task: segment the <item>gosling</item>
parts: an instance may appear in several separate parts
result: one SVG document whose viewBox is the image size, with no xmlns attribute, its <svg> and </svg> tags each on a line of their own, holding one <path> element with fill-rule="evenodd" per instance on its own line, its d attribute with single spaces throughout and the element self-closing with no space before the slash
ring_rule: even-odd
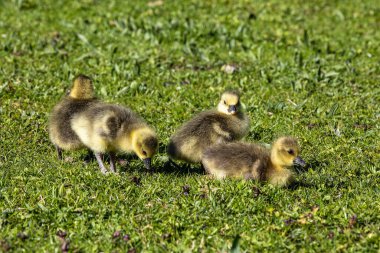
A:
<svg viewBox="0 0 380 253">
<path fill-rule="evenodd" d="M 75 79 L 73 87 L 68 96 L 66 97 L 54 108 L 49 121 L 49 127 L 50 139 L 56 147 L 58 152 L 58 157 L 62 160 L 62 149 L 67 150 L 73 150 L 87 147 L 94 152 L 101 171 L 104 175 L 107 171 L 102 160 L 102 154 L 108 153 L 110 156 L 110 168 L 111 172 L 116 172 L 115 157 L 115 153 L 119 151 L 124 152 L 134 152 L 143 161 L 146 168 L 151 171 L 151 159 L 156 152 L 158 147 L 158 142 L 156 134 L 152 128 L 148 126 L 144 120 L 128 108 L 116 105 L 103 103 L 98 100 L 94 97 L 93 86 L 91 80 L 87 77 L 82 75 Z"/>
<path fill-rule="evenodd" d="M 58 158 L 62 160 L 62 150 L 74 150 L 84 148 L 83 144 L 72 128 L 70 121 L 73 115 L 84 111 L 98 102 L 95 96 L 92 80 L 88 77 L 84 75 L 79 75 L 74 80 L 72 88 L 64 98 L 53 108 L 49 121 L 49 138 L 56 148 L 58 154 Z"/>
<path fill-rule="evenodd" d="M 176 160 L 181 160 L 190 163 L 196 163 L 201 162 L 202 154 L 206 148 L 218 143 L 226 143 L 241 139 L 248 133 L 249 127 L 249 120 L 241 108 L 240 97 L 239 93 L 235 91 L 225 91 L 222 95 L 219 103 L 217 109 L 206 111 L 200 113 L 180 127 L 180 128 L 170 139 L 167 151 L 170 158 Z"/>
<path fill-rule="evenodd" d="M 278 186 L 288 186 L 294 179 L 294 174 L 289 168 L 294 165 L 299 165 L 304 167 L 306 164 L 299 155 L 300 149 L 297 140 L 291 137 L 281 137 L 273 143 L 271 150 L 259 145 L 246 143 L 236 143 L 218 144 L 206 150 L 202 157 L 202 163 L 208 173 L 219 179 L 229 177 L 251 179 L 255 179 L 261 181 L 267 181 L 271 184 Z"/>
</svg>

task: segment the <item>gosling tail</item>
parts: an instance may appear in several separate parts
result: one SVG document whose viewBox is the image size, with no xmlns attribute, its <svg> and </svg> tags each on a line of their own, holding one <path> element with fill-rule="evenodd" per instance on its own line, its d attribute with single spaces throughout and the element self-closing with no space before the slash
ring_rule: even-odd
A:
<svg viewBox="0 0 380 253">
<path fill-rule="evenodd" d="M 70 91 L 69 95 L 71 98 L 78 99 L 90 99 L 95 98 L 95 96 L 94 87 L 91 79 L 87 76 L 80 74 L 74 80 L 72 88 Z"/>
</svg>

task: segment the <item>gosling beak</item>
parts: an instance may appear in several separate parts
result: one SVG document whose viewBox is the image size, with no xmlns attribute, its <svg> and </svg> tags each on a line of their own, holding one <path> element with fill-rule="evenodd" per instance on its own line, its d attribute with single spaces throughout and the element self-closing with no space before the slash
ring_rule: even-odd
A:
<svg viewBox="0 0 380 253">
<path fill-rule="evenodd" d="M 230 105 L 228 109 L 228 112 L 232 114 L 235 114 L 237 110 L 236 105 Z"/>
<path fill-rule="evenodd" d="M 151 170 L 151 158 L 145 158 L 144 160 L 143 158 L 144 166 L 145 166 L 147 170 Z"/>
<path fill-rule="evenodd" d="M 293 163 L 294 165 L 298 165 L 302 167 L 305 167 L 306 166 L 306 162 L 299 156 L 298 156 L 294 159 Z"/>
</svg>

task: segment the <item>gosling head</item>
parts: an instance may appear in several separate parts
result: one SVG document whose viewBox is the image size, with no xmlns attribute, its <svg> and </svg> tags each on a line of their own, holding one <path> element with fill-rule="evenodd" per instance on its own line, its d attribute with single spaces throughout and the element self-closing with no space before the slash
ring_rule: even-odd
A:
<svg viewBox="0 0 380 253">
<path fill-rule="evenodd" d="M 218 105 L 218 111 L 222 113 L 224 113 L 228 115 L 235 115 L 240 109 L 240 96 L 238 92 L 236 91 L 226 91 L 222 94 L 221 99 Z"/>
<path fill-rule="evenodd" d="M 299 165 L 303 167 L 307 165 L 306 164 L 304 160 L 299 156 L 300 150 L 299 144 L 298 143 L 296 139 L 291 137 L 281 137 L 274 142 L 272 147 L 271 158 L 273 164 L 277 167 L 281 167 L 281 168 L 285 167 L 290 167 L 294 165 Z"/>
<path fill-rule="evenodd" d="M 135 152 L 138 157 L 143 160 L 145 167 L 149 170 L 151 170 L 151 159 L 155 154 L 157 152 L 158 146 L 158 140 L 156 135 L 153 130 L 146 128 L 142 128 L 144 129 L 136 130 L 136 131 L 133 135 L 132 143 L 134 152 Z"/>
<path fill-rule="evenodd" d="M 95 94 L 94 93 L 94 89 L 92 81 L 89 77 L 81 74 L 77 76 L 74 80 L 73 85 L 69 93 L 69 96 L 76 99 L 89 99 L 94 98 Z"/>
</svg>

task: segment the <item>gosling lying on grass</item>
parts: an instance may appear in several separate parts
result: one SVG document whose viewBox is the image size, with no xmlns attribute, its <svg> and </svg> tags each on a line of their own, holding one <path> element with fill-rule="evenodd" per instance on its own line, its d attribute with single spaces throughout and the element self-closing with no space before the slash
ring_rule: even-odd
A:
<svg viewBox="0 0 380 253">
<path fill-rule="evenodd" d="M 296 139 L 289 137 L 281 137 L 274 142 L 270 150 L 259 145 L 246 143 L 224 143 L 215 145 L 206 150 L 202 157 L 202 163 L 208 173 L 219 179 L 231 177 L 250 179 L 254 179 L 262 181 L 267 181 L 272 184 L 278 186 L 285 186 L 290 184 L 294 178 L 293 173 L 289 168 L 296 164 L 303 166 L 307 164 L 298 156 L 300 149 Z"/>
<path fill-rule="evenodd" d="M 93 151 L 98 162 L 101 172 L 105 174 L 107 170 L 104 165 L 100 154 L 108 153 L 110 156 L 110 168 L 111 172 L 116 172 L 115 155 L 116 151 L 127 152 L 135 152 L 138 157 L 143 160 L 145 166 L 149 171 L 151 168 L 151 158 L 156 153 L 158 146 L 158 142 L 157 137 L 153 129 L 149 127 L 144 120 L 128 108 L 116 105 L 103 103 L 94 98 L 92 82 L 88 77 L 80 76 L 75 79 L 73 87 L 69 95 L 56 105 L 51 115 L 49 125 L 50 139 L 57 148 L 59 158 L 62 158 L 61 149 L 70 150 L 86 147 Z"/>
<path fill-rule="evenodd" d="M 241 107 L 239 94 L 234 91 L 225 91 L 222 95 L 219 103 L 217 109 L 206 111 L 200 113 L 180 127 L 180 128 L 171 138 L 167 150 L 168 154 L 171 159 L 180 160 L 190 163 L 194 163 L 201 162 L 201 157 L 204 150 L 214 144 L 219 143 L 229 142 L 243 138 L 248 133 L 249 127 L 249 120 L 243 112 Z"/>
</svg>

